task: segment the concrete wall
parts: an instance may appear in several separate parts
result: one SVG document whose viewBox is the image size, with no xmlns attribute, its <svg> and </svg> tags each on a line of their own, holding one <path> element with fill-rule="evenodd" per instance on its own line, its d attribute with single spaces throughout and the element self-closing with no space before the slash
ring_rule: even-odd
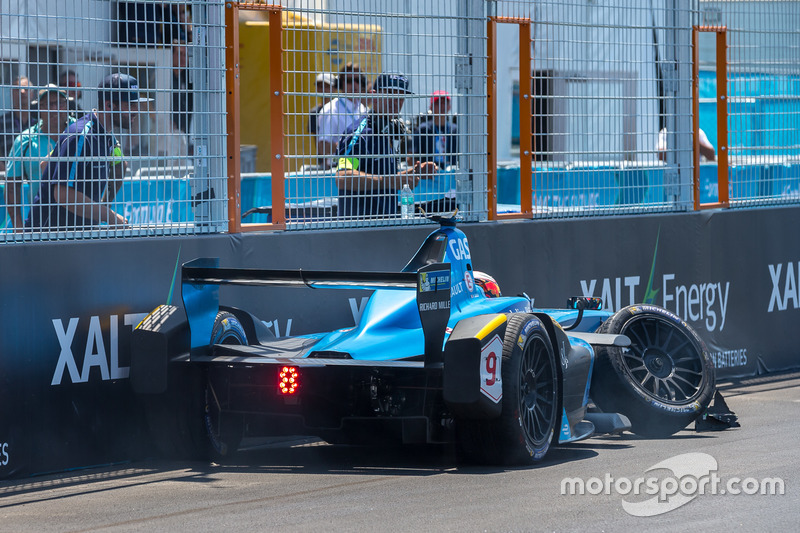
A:
<svg viewBox="0 0 800 533">
<path fill-rule="evenodd" d="M 325 269 L 400 270 L 433 226 L 399 228 L 50 243 L 30 243 L 0 246 L 2 305 L 0 309 L 0 478 L 140 457 L 151 453 L 128 378 L 130 334 L 134 326 L 148 311 L 170 298 L 176 265 L 199 256 L 217 256 L 224 266 Z M 573 295 L 602 296 L 608 309 L 645 301 L 665 306 L 688 321 L 706 342 L 722 379 L 798 367 L 796 323 L 800 314 L 800 235 L 782 229 L 795 225 L 800 207 L 669 215 L 465 225 L 475 268 L 494 275 L 506 295 L 528 293 L 539 307 L 558 307 Z M 280 335 L 305 333 L 353 325 L 368 294 L 362 291 L 315 291 L 304 289 L 250 289 L 223 287 L 221 301 L 251 310 Z M 180 302 L 179 283 L 171 297 L 174 304 Z"/>
</svg>

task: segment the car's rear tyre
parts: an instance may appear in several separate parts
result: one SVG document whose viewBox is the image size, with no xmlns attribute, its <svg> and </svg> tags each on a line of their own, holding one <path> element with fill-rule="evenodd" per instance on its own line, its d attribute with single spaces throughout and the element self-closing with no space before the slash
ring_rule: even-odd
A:
<svg viewBox="0 0 800 533">
<path fill-rule="evenodd" d="M 529 314 L 514 314 L 509 317 L 504 338 L 501 371 L 503 386 L 502 410 L 499 418 L 490 420 L 456 420 L 461 459 L 474 463 L 515 465 L 533 463 L 542 459 L 547 452 L 559 425 L 559 410 L 560 384 L 554 351 L 547 332 L 538 318 Z"/>
<path fill-rule="evenodd" d="M 709 405 L 715 390 L 715 376 L 713 363 L 702 340 L 685 322 L 671 312 L 656 306 L 634 305 L 620 310 L 602 324 L 598 333 L 624 334 L 631 339 L 631 346 L 625 348 L 605 346 L 598 349 L 591 385 L 592 400 L 602 411 L 622 413 L 630 419 L 633 433 L 648 437 L 663 437 L 671 435 L 687 426 Z"/>
<path fill-rule="evenodd" d="M 208 457 L 217 462 L 228 460 L 235 455 L 243 438 L 245 429 L 244 417 L 240 414 L 228 412 L 224 410 L 214 386 L 214 380 L 207 379 L 205 388 L 203 417 L 208 443 Z M 234 314 L 221 310 L 217 315 L 211 334 L 210 344 L 235 345 L 247 345 L 248 341 L 244 328 Z"/>
<path fill-rule="evenodd" d="M 159 456 L 166 458 L 200 460 L 207 458 L 207 439 L 202 416 L 203 408 L 203 398 L 202 393 L 205 380 L 200 369 L 182 365 L 174 365 L 169 371 L 169 385 L 166 393 L 155 395 L 146 394 L 140 396 L 143 406 L 146 422 L 156 450 Z"/>
<path fill-rule="evenodd" d="M 247 345 L 248 342 L 245 330 L 238 318 L 232 313 L 225 311 L 218 311 L 213 327 L 210 340 L 210 344 L 234 345 Z"/>
</svg>

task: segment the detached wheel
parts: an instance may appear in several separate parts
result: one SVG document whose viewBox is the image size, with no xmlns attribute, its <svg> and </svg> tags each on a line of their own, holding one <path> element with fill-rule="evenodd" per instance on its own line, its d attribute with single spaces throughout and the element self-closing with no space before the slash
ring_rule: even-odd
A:
<svg viewBox="0 0 800 533">
<path fill-rule="evenodd" d="M 559 425 L 559 404 L 560 392 L 558 371 L 555 355 L 546 330 L 538 318 L 528 314 L 514 314 L 509 317 L 503 342 L 501 373 L 503 384 L 502 412 L 499 418 L 487 421 L 471 420 L 458 420 L 457 426 L 461 451 L 467 461 L 487 464 L 529 464 L 541 460 L 547 452 Z"/>
<path fill-rule="evenodd" d="M 206 382 L 204 402 L 204 421 L 208 442 L 209 457 L 214 461 L 221 462 L 234 456 L 244 436 L 244 419 L 242 415 L 224 411 L 221 404 L 212 379 L 208 378 Z M 243 327 L 235 315 L 229 312 L 220 311 L 217 315 L 212 331 L 210 344 L 235 345 L 248 345 L 247 337 Z M 213 367 L 209 367 L 209 371 L 213 371 Z"/>
<path fill-rule="evenodd" d="M 648 437 L 663 437 L 671 435 L 687 426 L 709 405 L 715 390 L 715 376 L 713 363 L 703 342 L 692 328 L 671 312 L 656 306 L 634 305 L 620 310 L 601 325 L 597 332 L 627 335 L 632 342 L 628 348 L 599 347 L 591 384 L 592 400 L 602 411 L 622 413 L 630 419 L 633 433 Z"/>
</svg>

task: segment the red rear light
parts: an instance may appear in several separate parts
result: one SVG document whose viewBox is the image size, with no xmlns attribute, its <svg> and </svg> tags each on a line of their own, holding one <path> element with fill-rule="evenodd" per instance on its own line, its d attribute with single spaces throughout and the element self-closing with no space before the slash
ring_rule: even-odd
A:
<svg viewBox="0 0 800 533">
<path fill-rule="evenodd" d="M 283 366 L 279 373 L 279 379 L 278 383 L 280 392 L 282 394 L 292 394 L 296 393 L 299 386 L 299 373 L 295 367 Z"/>
</svg>

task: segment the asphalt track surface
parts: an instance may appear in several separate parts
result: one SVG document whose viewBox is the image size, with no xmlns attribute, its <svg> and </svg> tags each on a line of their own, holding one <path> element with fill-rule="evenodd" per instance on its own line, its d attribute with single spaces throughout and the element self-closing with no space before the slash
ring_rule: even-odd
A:
<svg viewBox="0 0 800 533">
<path fill-rule="evenodd" d="M 629 435 L 597 438 L 550 451 L 541 465 L 528 468 L 493 468 L 458 465 L 448 450 L 412 448 L 392 451 L 331 446 L 323 443 L 283 442 L 246 450 L 235 464 L 220 465 L 197 462 L 147 461 L 0 483 L 0 531 L 148 531 L 622 531 L 635 530 L 662 531 L 797 531 L 800 527 L 800 446 L 800 373 L 720 384 L 729 406 L 738 416 L 743 427 L 719 432 L 683 431 L 668 439 L 648 440 Z M 717 488 L 706 483 L 706 494 L 699 495 L 692 482 L 703 478 L 667 469 L 647 469 L 682 454 L 699 454 L 690 457 L 716 461 Z M 749 494 L 769 477 L 783 480 L 783 494 Z M 633 516 L 623 507 L 624 501 L 639 503 L 652 498 L 647 516 Z M 585 494 L 562 494 L 562 480 L 581 477 Z M 645 480 L 638 495 L 628 491 L 622 478 Z M 647 492 L 647 478 L 654 479 L 663 499 Z M 721 493 L 729 485 L 742 490 L 741 494 Z M 684 484 L 682 493 L 673 490 L 673 482 Z M 687 464 L 683 457 L 668 464 Z"/>
</svg>

